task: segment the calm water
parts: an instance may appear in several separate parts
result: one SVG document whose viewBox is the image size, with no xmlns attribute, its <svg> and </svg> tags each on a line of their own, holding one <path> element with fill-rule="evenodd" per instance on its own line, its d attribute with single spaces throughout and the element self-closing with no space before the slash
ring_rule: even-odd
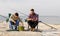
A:
<svg viewBox="0 0 60 36">
<path fill-rule="evenodd" d="M 46 23 L 53 24 L 60 24 L 60 17 L 56 16 L 41 16 L 40 15 L 39 20 L 44 22 Z M 5 21 L 7 19 L 5 17 L 1 16 L 0 17 L 0 21 Z M 28 16 L 23 16 L 21 17 L 20 15 L 20 18 L 24 21 L 27 17 Z"/>
<path fill-rule="evenodd" d="M 38 19 L 46 23 L 53 24 L 60 24 L 60 17 L 54 16 L 42 16 Z"/>
</svg>

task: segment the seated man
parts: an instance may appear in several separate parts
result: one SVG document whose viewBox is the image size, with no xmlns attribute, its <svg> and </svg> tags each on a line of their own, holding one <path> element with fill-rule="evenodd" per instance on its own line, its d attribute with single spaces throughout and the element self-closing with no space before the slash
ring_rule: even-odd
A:
<svg viewBox="0 0 60 36">
<path fill-rule="evenodd" d="M 29 10 L 31 11 L 29 16 L 27 20 L 30 27 L 31 27 L 31 31 L 34 31 L 36 26 L 38 25 L 38 16 L 34 11 L 34 9 Z"/>
<path fill-rule="evenodd" d="M 20 18 L 19 19 L 19 15 L 20 14 L 16 13 L 10 17 L 10 27 L 13 31 L 13 29 L 16 30 L 17 30 L 17 26 L 19 26 L 19 22 L 21 22 L 23 24 Z"/>
</svg>

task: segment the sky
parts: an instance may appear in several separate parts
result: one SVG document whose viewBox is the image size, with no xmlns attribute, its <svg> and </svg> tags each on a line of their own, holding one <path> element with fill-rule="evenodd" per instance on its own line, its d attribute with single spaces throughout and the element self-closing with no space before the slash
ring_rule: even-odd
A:
<svg viewBox="0 0 60 36">
<path fill-rule="evenodd" d="M 36 13 L 40 15 L 41 16 L 60 16 L 60 0 L 0 0 L 0 15 L 1 15 L 7 16 L 9 12 L 10 13 L 14 14 L 12 13 L 18 12 L 20 15 L 20 11 L 21 12 L 28 15 L 30 11 L 31 8 L 34 8 Z"/>
</svg>

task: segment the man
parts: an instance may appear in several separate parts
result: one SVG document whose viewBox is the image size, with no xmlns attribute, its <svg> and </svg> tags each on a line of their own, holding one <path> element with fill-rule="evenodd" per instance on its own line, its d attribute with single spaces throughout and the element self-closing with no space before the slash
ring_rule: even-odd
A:
<svg viewBox="0 0 60 36">
<path fill-rule="evenodd" d="M 34 9 L 31 9 L 30 12 L 30 14 L 27 20 L 29 25 L 31 28 L 31 29 L 29 30 L 34 31 L 36 26 L 38 25 L 38 16 L 34 11 Z"/>
<path fill-rule="evenodd" d="M 16 13 L 10 17 L 10 21 L 11 27 L 10 27 L 13 31 L 13 29 L 16 30 L 17 30 L 17 26 L 19 26 L 19 22 L 21 22 L 23 26 L 23 23 L 19 17 L 19 15 L 20 14 Z"/>
</svg>

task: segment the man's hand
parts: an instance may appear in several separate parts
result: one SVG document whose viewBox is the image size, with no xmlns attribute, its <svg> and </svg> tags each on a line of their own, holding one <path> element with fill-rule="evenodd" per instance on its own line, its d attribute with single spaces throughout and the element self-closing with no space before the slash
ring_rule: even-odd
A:
<svg viewBox="0 0 60 36">
<path fill-rule="evenodd" d="M 15 21 L 14 23 L 16 23 Z"/>
<path fill-rule="evenodd" d="M 19 22 L 19 25 L 24 26 L 24 24 L 21 20 L 21 22 Z"/>
<path fill-rule="evenodd" d="M 20 23 L 23 25 L 23 22 Z"/>
<path fill-rule="evenodd" d="M 28 21 L 33 19 L 30 18 L 27 19 Z"/>
</svg>

